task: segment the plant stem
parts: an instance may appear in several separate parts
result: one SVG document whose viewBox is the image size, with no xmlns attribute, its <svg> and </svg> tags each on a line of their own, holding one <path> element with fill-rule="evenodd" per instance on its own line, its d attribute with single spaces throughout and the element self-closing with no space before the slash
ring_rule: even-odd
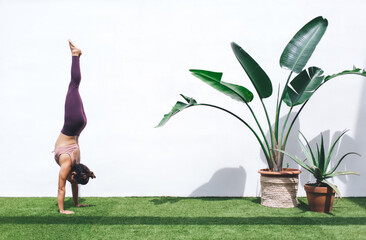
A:
<svg viewBox="0 0 366 240">
<path fill-rule="evenodd" d="M 276 163 L 275 159 L 276 160 L 274 156 L 276 156 L 271 149 L 273 149 L 275 148 L 275 145 L 277 145 L 277 140 L 276 143 L 273 135 L 275 133 L 273 132 L 272 125 L 269 118 L 267 110 L 264 104 L 263 99 L 260 99 L 261 102 L 266 115 L 267 121 L 269 128 L 270 135 L 271 141 L 271 148 L 270 150 L 269 148 L 271 155 L 271 156 L 274 160 Z M 277 164 L 277 169 L 278 167 L 278 162 Z"/>
<path fill-rule="evenodd" d="M 272 162 L 275 164 L 274 157 L 270 147 L 267 139 L 263 131 L 263 130 L 260 125 L 258 120 L 257 119 L 255 114 L 254 113 L 254 112 L 248 103 L 246 103 L 246 104 L 250 111 L 257 124 L 258 127 L 264 139 L 268 151 L 270 156 L 269 156 Z M 263 105 L 263 102 L 262 103 Z"/>
<path fill-rule="evenodd" d="M 306 101 L 305 101 L 297 113 L 290 126 L 287 132 L 283 145 L 283 147 L 285 146 L 290 132 L 293 125 L 297 118 L 299 114 L 302 110 L 306 104 L 310 99 L 310 98 Z M 313 91 L 312 95 L 323 85 L 331 79 L 335 78 L 336 77 L 345 75 L 350 74 L 360 75 L 365 77 L 365 75 L 361 73 L 354 72 L 350 72 L 350 73 L 337 74 L 333 76 L 332 76 L 322 83 Z"/>
<path fill-rule="evenodd" d="M 282 102 L 285 95 L 285 93 L 292 75 L 293 71 L 292 69 L 291 71 L 284 86 L 284 88 L 282 92 L 281 97 L 278 101 L 277 99 L 278 104 L 276 107 L 276 112 L 275 125 L 275 129 L 274 134 L 277 141 L 278 142 L 279 137 L 278 132 L 279 124 L 279 120 L 281 109 Z M 276 160 L 278 163 L 278 167 L 280 172 L 282 169 L 282 161 L 281 156 L 283 156 L 282 154 L 278 155 L 280 156 L 278 160 L 277 158 Z M 279 143 L 279 147 L 280 145 L 282 143 Z M 282 150 L 282 147 L 281 148 Z"/>
<path fill-rule="evenodd" d="M 294 123 L 302 110 L 307 103 L 310 99 L 309 97 L 309 99 L 305 101 L 295 116 L 289 127 L 287 132 L 286 135 L 285 139 L 282 146 L 283 148 L 284 149 L 280 148 L 283 150 L 285 150 L 285 148 L 289 134 L 291 130 Z M 312 95 L 325 83 L 327 82 L 324 82 L 322 83 L 313 91 Z"/>
<path fill-rule="evenodd" d="M 326 81 L 324 83 L 330 80 L 330 79 L 334 79 L 333 78 L 341 76 L 350 74 L 359 75 L 365 77 L 366 77 L 366 75 L 364 73 L 356 72 L 347 72 L 349 73 L 344 73 L 334 74 L 334 76 L 329 76 L 328 80 L 327 78 Z"/>
<path fill-rule="evenodd" d="M 206 106 L 215 108 L 223 111 L 227 113 L 228 113 L 236 118 L 247 126 L 255 136 L 260 144 L 263 151 L 266 157 L 267 161 L 268 164 L 271 169 L 272 162 L 271 164 L 271 162 L 268 154 L 265 147 L 264 146 L 262 142 L 257 134 L 250 125 L 241 118 L 235 114 L 231 112 L 230 111 L 225 109 L 218 106 L 213 105 L 209 104 L 202 103 L 194 105 L 192 106 Z"/>
<path fill-rule="evenodd" d="M 277 119 L 279 106 L 279 101 L 280 87 L 280 83 L 278 86 L 277 96 L 276 107 L 276 111 L 275 120 Z M 278 139 L 279 140 L 277 135 L 275 133 L 276 140 L 278 143 Z"/>
<path fill-rule="evenodd" d="M 281 134 L 280 143 L 279 145 L 281 145 L 283 138 L 284 133 L 288 120 L 293 108 L 293 106 L 290 107 L 292 108 L 290 108 L 288 113 L 284 124 L 282 130 Z"/>
<path fill-rule="evenodd" d="M 288 86 L 289 81 L 293 72 L 292 70 L 289 75 L 283 90 L 281 96 L 276 114 L 275 125 L 275 135 L 278 140 L 278 134 L 279 118 L 281 109 L 282 101 L 284 97 L 285 93 L 285 91 Z"/>
<path fill-rule="evenodd" d="M 290 133 L 294 123 L 299 115 L 299 114 L 302 110 L 306 104 L 309 100 L 308 98 L 308 100 L 304 102 L 304 103 L 299 110 L 292 121 L 289 127 L 287 132 L 283 143 L 281 149 L 284 150 L 285 150 L 285 147 L 288 139 L 289 133 Z"/>
</svg>

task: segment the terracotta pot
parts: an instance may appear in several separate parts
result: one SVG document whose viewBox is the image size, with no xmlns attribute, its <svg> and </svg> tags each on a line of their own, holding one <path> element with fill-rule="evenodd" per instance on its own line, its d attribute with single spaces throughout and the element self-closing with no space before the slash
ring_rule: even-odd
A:
<svg viewBox="0 0 366 240">
<path fill-rule="evenodd" d="M 291 208 L 297 206 L 298 176 L 301 172 L 300 170 L 296 169 L 289 168 L 279 172 L 275 172 L 268 169 L 262 169 L 258 171 L 261 175 L 261 205 L 269 207 L 280 208 Z"/>
<path fill-rule="evenodd" d="M 333 201 L 334 203 L 335 192 L 333 189 L 327 186 L 321 187 L 315 186 L 315 184 L 311 185 L 312 184 L 305 184 L 304 187 L 305 190 L 307 195 L 307 198 L 310 210 L 312 211 L 325 213 L 329 213 L 332 211 Z"/>
</svg>

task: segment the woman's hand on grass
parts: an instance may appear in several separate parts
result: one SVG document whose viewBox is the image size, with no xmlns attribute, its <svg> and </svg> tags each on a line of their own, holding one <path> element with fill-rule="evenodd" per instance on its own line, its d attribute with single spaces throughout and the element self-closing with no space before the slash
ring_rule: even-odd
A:
<svg viewBox="0 0 366 240">
<path fill-rule="evenodd" d="M 64 210 L 59 212 L 62 214 L 74 214 L 74 212 L 72 212 L 74 211 Z"/>
</svg>

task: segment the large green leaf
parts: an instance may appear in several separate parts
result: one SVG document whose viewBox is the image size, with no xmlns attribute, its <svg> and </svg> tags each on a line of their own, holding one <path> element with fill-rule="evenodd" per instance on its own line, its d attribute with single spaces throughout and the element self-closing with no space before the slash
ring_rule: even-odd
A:
<svg viewBox="0 0 366 240">
<path fill-rule="evenodd" d="M 326 166 L 325 169 L 327 169 L 329 165 L 332 155 L 333 152 L 338 142 L 342 137 L 348 130 L 344 130 L 336 139 L 332 144 L 328 153 L 328 155 L 326 159 L 325 166 Z M 344 155 L 342 159 L 345 157 Z M 341 161 L 340 159 L 339 163 Z"/>
<path fill-rule="evenodd" d="M 195 76 L 212 87 L 230 97 L 236 100 L 247 103 L 253 100 L 253 94 L 249 90 L 242 86 L 237 85 L 223 82 L 221 80 L 222 77 L 222 73 L 214 72 L 203 70 L 190 69 L 190 72 Z"/>
<path fill-rule="evenodd" d="M 304 70 L 300 73 L 292 80 L 290 84 L 292 88 L 286 87 L 285 91 L 285 95 L 283 100 L 289 107 L 293 107 L 301 104 L 308 100 L 319 86 L 322 84 L 324 78 L 323 71 L 319 68 L 315 67 L 311 67 L 307 69 L 309 70 Z"/>
<path fill-rule="evenodd" d="M 231 46 L 236 57 L 239 62 L 247 74 L 249 78 L 254 86 L 258 94 L 261 99 L 266 98 L 272 95 L 272 84 L 268 76 L 255 60 L 238 45 L 232 41 Z"/>
<path fill-rule="evenodd" d="M 160 122 L 156 127 L 161 127 L 173 116 L 179 112 L 187 108 L 188 107 L 192 106 L 197 104 L 196 100 L 195 100 L 192 98 L 190 98 L 181 94 L 181 95 L 187 102 L 187 104 L 179 101 L 175 104 L 170 112 L 164 115 L 163 119 Z"/>
<path fill-rule="evenodd" d="M 326 76 L 324 80 L 325 81 L 327 81 L 335 77 L 336 77 L 349 74 L 353 74 L 360 75 L 366 77 L 366 70 L 354 67 L 353 70 L 346 70 L 336 74 Z"/>
<path fill-rule="evenodd" d="M 322 17 L 317 17 L 308 23 L 298 31 L 287 45 L 284 50 L 281 56 L 280 61 L 280 66 L 295 72 L 298 73 L 302 71 L 312 54 L 325 32 L 328 24 L 328 21 Z"/>
</svg>

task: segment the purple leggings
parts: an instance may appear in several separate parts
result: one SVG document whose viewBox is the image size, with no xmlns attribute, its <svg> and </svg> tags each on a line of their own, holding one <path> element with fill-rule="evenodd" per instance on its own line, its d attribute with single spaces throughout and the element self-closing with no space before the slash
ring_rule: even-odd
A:
<svg viewBox="0 0 366 240">
<path fill-rule="evenodd" d="M 71 79 L 68 90 L 65 103 L 65 112 L 64 125 L 61 131 L 64 134 L 68 136 L 79 136 L 82 131 L 86 125 L 87 121 L 83 106 L 82 100 L 79 93 L 79 86 L 81 79 L 80 67 L 79 62 L 79 56 L 72 56 Z"/>
</svg>

